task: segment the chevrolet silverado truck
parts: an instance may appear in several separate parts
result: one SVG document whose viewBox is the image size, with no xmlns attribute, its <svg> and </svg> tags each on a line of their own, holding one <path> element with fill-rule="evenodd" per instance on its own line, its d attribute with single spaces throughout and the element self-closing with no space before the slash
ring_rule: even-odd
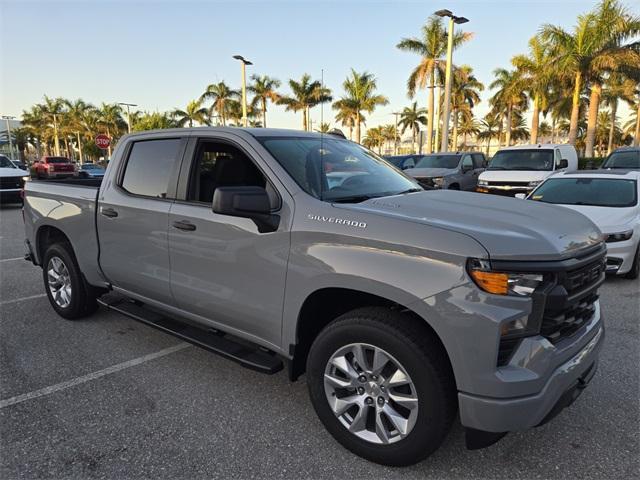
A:
<svg viewBox="0 0 640 480">
<path fill-rule="evenodd" d="M 424 459 L 440 446 L 457 414 L 465 428 L 468 448 L 485 448 L 508 433 L 544 424 L 578 397 L 595 373 L 605 331 L 597 292 L 604 279 L 606 248 L 601 233 L 592 222 L 579 213 L 553 205 L 461 191 L 423 190 L 415 181 L 358 144 L 329 135 L 276 129 L 199 128 L 155 131 L 126 135 L 118 144 L 104 178 L 26 182 L 24 210 L 27 258 L 42 268 L 45 291 L 54 310 L 65 319 L 77 319 L 93 313 L 99 304 L 255 369 L 271 374 L 286 367 L 292 381 L 305 373 L 311 401 L 321 421 L 339 443 L 362 457 L 387 465 L 408 465 Z M 339 182 L 328 183 L 327 175 L 348 172 Z"/>
</svg>

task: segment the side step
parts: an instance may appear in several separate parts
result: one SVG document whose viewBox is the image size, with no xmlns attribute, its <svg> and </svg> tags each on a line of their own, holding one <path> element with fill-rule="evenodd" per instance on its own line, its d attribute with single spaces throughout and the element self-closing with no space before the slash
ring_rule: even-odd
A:
<svg viewBox="0 0 640 480">
<path fill-rule="evenodd" d="M 218 331 L 210 331 L 166 317 L 159 313 L 143 306 L 139 303 L 117 294 L 110 293 L 98 299 L 100 305 L 179 338 L 183 340 L 237 362 L 243 366 L 263 373 L 272 374 L 276 373 L 283 368 L 283 362 L 274 354 L 242 340 L 237 339 Z"/>
</svg>

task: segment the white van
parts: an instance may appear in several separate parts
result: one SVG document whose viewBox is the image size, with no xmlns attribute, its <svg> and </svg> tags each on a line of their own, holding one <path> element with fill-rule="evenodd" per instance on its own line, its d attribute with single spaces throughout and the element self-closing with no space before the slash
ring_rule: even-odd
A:
<svg viewBox="0 0 640 480">
<path fill-rule="evenodd" d="M 549 176 L 559 171 L 570 172 L 578 170 L 578 160 L 577 153 L 572 144 L 535 144 L 514 146 L 501 149 L 493 157 L 488 167 L 479 177 L 477 191 L 483 193 L 492 193 L 510 196 L 514 196 L 518 193 L 528 194 L 539 184 Z"/>
</svg>

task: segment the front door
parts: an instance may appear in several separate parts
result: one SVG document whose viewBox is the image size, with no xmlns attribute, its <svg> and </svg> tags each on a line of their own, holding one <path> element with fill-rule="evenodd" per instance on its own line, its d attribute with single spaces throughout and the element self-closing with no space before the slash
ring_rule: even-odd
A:
<svg viewBox="0 0 640 480">
<path fill-rule="evenodd" d="M 462 167 L 461 184 L 461 190 L 474 190 L 477 182 L 477 177 L 478 173 L 476 173 L 472 157 L 470 154 L 463 155 L 461 166 Z"/>
<path fill-rule="evenodd" d="M 97 227 L 100 246 L 100 265 L 109 282 L 126 291 L 163 303 L 173 304 L 170 287 L 168 239 L 167 234 L 169 211 L 171 204 L 171 190 L 175 191 L 175 181 L 185 142 L 178 137 L 135 141 L 126 147 L 125 160 L 118 172 L 110 172 L 110 178 L 104 181 L 109 183 L 98 203 Z"/>
<path fill-rule="evenodd" d="M 265 340 L 274 345 L 280 345 L 282 313 L 286 272 L 290 241 L 289 230 L 289 212 L 280 195 L 259 164 L 260 160 L 248 145 L 237 143 L 229 137 L 219 133 L 217 137 L 190 139 L 191 162 L 185 161 L 180 179 L 188 177 L 181 199 L 172 205 L 169 216 L 169 237 L 172 291 L 179 308 L 208 320 L 212 325 L 233 333 L 243 333 Z M 271 197 L 274 211 L 278 210 L 282 218 L 277 232 L 260 233 L 253 220 L 217 214 L 212 211 L 212 201 L 215 189 L 224 186 L 264 186 Z"/>
</svg>

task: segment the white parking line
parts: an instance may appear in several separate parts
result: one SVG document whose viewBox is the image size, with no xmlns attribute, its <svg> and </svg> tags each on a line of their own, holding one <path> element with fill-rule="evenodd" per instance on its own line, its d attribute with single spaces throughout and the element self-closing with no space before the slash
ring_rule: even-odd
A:
<svg viewBox="0 0 640 480">
<path fill-rule="evenodd" d="M 188 348 L 191 344 L 183 342 L 168 348 L 121 363 L 106 368 L 98 371 L 63 382 L 37 390 L 2 400 L 0 400 L 0 409 L 57 392 L 74 386 L 88 382 L 113 373 L 118 372 L 179 351 Z"/>
<path fill-rule="evenodd" d="M 0 258 L 0 263 L 7 262 L 11 261 L 24 260 L 24 257 L 16 257 L 18 258 L 1 259 Z"/>
<path fill-rule="evenodd" d="M 35 295 L 24 297 L 19 298 L 0 302 L 0 305 L 4 305 L 23 301 L 28 300 L 44 297 L 46 297 L 46 294 L 39 294 Z"/>
</svg>

